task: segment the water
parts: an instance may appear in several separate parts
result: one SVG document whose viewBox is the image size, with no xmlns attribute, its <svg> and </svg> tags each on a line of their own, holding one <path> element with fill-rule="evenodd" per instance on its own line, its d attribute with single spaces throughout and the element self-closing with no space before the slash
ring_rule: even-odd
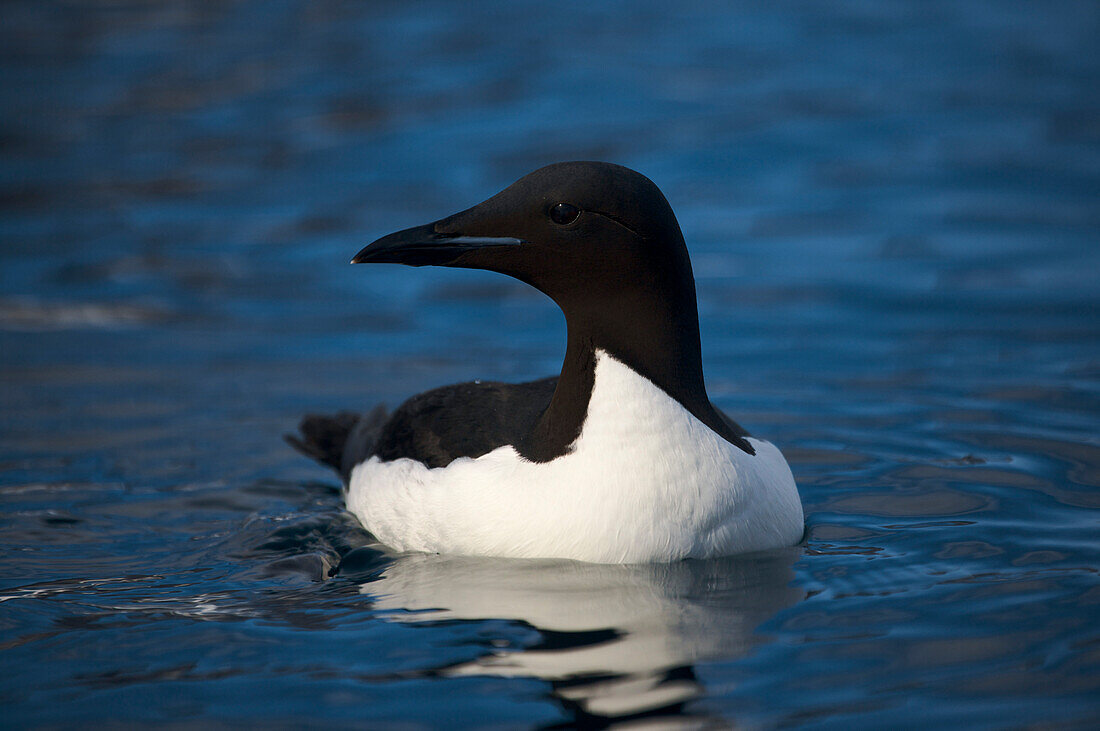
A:
<svg viewBox="0 0 1100 731">
<path fill-rule="evenodd" d="M 1091 726 L 1100 723 L 1099 447 L 1100 365 L 1097 272 L 1100 265 L 1100 16 L 1094 3 L 880 2 L 689 4 L 385 3 L 295 2 L 54 4 L 7 2 L 0 30 L 0 376 L 0 706 L 5 727 L 117 723 L 460 727 L 601 726 L 642 720 L 674 727 Z M 490 273 L 345 265 L 366 241 L 468 207 L 545 162 L 581 158 L 607 159 L 642 170 L 660 185 L 678 213 L 697 269 L 706 373 L 712 399 L 786 452 L 801 489 L 809 526 L 804 546 L 760 555 L 641 568 L 388 555 L 342 511 L 338 482 L 280 441 L 302 414 L 396 402 L 422 388 L 473 378 L 519 380 L 555 373 L 565 346 L 562 316 L 540 295 Z"/>
</svg>

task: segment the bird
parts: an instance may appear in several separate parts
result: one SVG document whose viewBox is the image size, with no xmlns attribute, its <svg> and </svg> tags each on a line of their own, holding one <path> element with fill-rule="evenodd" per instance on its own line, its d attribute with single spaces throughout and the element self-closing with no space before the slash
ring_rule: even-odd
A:
<svg viewBox="0 0 1100 731">
<path fill-rule="evenodd" d="M 301 452 L 336 470 L 343 481 L 346 507 L 380 543 L 396 551 L 515 558 L 558 558 L 596 563 L 641 564 L 717 557 L 797 545 L 804 534 L 803 508 L 792 472 L 778 447 L 752 435 L 711 403 L 704 384 L 695 282 L 684 237 L 670 204 L 652 180 L 626 167 L 606 162 L 574 161 L 543 166 L 479 204 L 439 220 L 384 236 L 357 252 L 351 263 L 449 267 L 487 270 L 516 278 L 547 295 L 566 315 L 566 349 L 559 376 L 517 384 L 482 381 L 439 387 L 410 398 L 390 414 L 382 405 L 368 412 L 305 416 L 289 442 Z"/>
</svg>

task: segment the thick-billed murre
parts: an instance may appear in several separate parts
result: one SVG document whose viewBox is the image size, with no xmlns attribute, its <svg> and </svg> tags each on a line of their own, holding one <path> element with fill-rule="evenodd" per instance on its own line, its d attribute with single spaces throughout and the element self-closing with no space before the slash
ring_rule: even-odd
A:
<svg viewBox="0 0 1100 731">
<path fill-rule="evenodd" d="M 358 252 L 352 263 L 392 263 L 485 269 L 510 275 L 548 294 L 566 315 L 567 348 L 560 376 L 522 384 L 474 382 L 440 388 L 412 397 L 389 416 L 381 406 L 366 415 L 306 416 L 292 445 L 337 470 L 345 482 L 347 507 L 378 540 L 398 550 L 492 556 L 562 558 L 609 563 L 636 563 L 719 556 L 796 544 L 804 531 L 802 507 L 790 469 L 776 446 L 755 438 L 711 404 L 704 386 L 694 277 L 679 225 L 665 197 L 648 178 L 624 167 L 601 162 L 568 162 L 542 167 L 486 201 L 434 223 L 387 235 Z"/>
</svg>

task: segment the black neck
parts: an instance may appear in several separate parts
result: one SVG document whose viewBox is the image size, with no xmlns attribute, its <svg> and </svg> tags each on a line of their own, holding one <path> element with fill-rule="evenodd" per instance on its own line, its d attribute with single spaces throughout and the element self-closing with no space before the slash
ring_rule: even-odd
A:
<svg viewBox="0 0 1100 731">
<path fill-rule="evenodd" d="M 547 462 L 567 453 L 569 447 L 579 436 L 584 423 L 594 383 L 596 354 L 590 338 L 577 334 L 570 328 L 565 358 L 551 402 L 543 413 L 526 439 L 516 448 L 525 459 L 537 462 Z"/>
<path fill-rule="evenodd" d="M 567 349 L 560 376 L 551 402 L 519 449 L 522 456 L 535 462 L 546 462 L 564 454 L 579 436 L 584 423 L 595 380 L 596 350 L 604 351 L 659 387 L 717 434 L 749 454 L 755 452 L 744 438 L 747 432 L 715 408 L 708 399 L 703 378 L 697 312 L 693 287 L 680 300 L 649 297 L 621 297 L 617 302 L 604 302 L 598 313 L 573 311 L 568 305 L 564 306 L 568 331 Z"/>
</svg>

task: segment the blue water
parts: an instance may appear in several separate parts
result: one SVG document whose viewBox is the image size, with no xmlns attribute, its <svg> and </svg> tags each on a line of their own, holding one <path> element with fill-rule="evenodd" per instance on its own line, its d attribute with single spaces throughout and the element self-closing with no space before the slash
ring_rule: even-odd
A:
<svg viewBox="0 0 1100 731">
<path fill-rule="evenodd" d="M 821 2 L 661 3 L 409 2 L 55 3 L 27 0 L 4 3 L 0 50 L 0 721 L 6 727 L 139 723 L 393 728 L 603 726 L 651 721 L 668 727 L 1093 726 L 1100 724 L 1100 7 L 1090 2 Z M 564 321 L 550 302 L 515 281 L 481 272 L 346 265 L 366 241 L 468 207 L 546 162 L 577 158 L 617 161 L 651 176 L 677 210 L 697 272 L 707 382 L 713 401 L 788 455 L 806 507 L 809 537 L 799 548 L 715 561 L 632 567 L 387 555 L 342 509 L 338 481 L 281 442 L 303 413 L 391 404 L 430 386 L 476 378 L 522 380 L 555 373 L 564 350 Z"/>
</svg>

